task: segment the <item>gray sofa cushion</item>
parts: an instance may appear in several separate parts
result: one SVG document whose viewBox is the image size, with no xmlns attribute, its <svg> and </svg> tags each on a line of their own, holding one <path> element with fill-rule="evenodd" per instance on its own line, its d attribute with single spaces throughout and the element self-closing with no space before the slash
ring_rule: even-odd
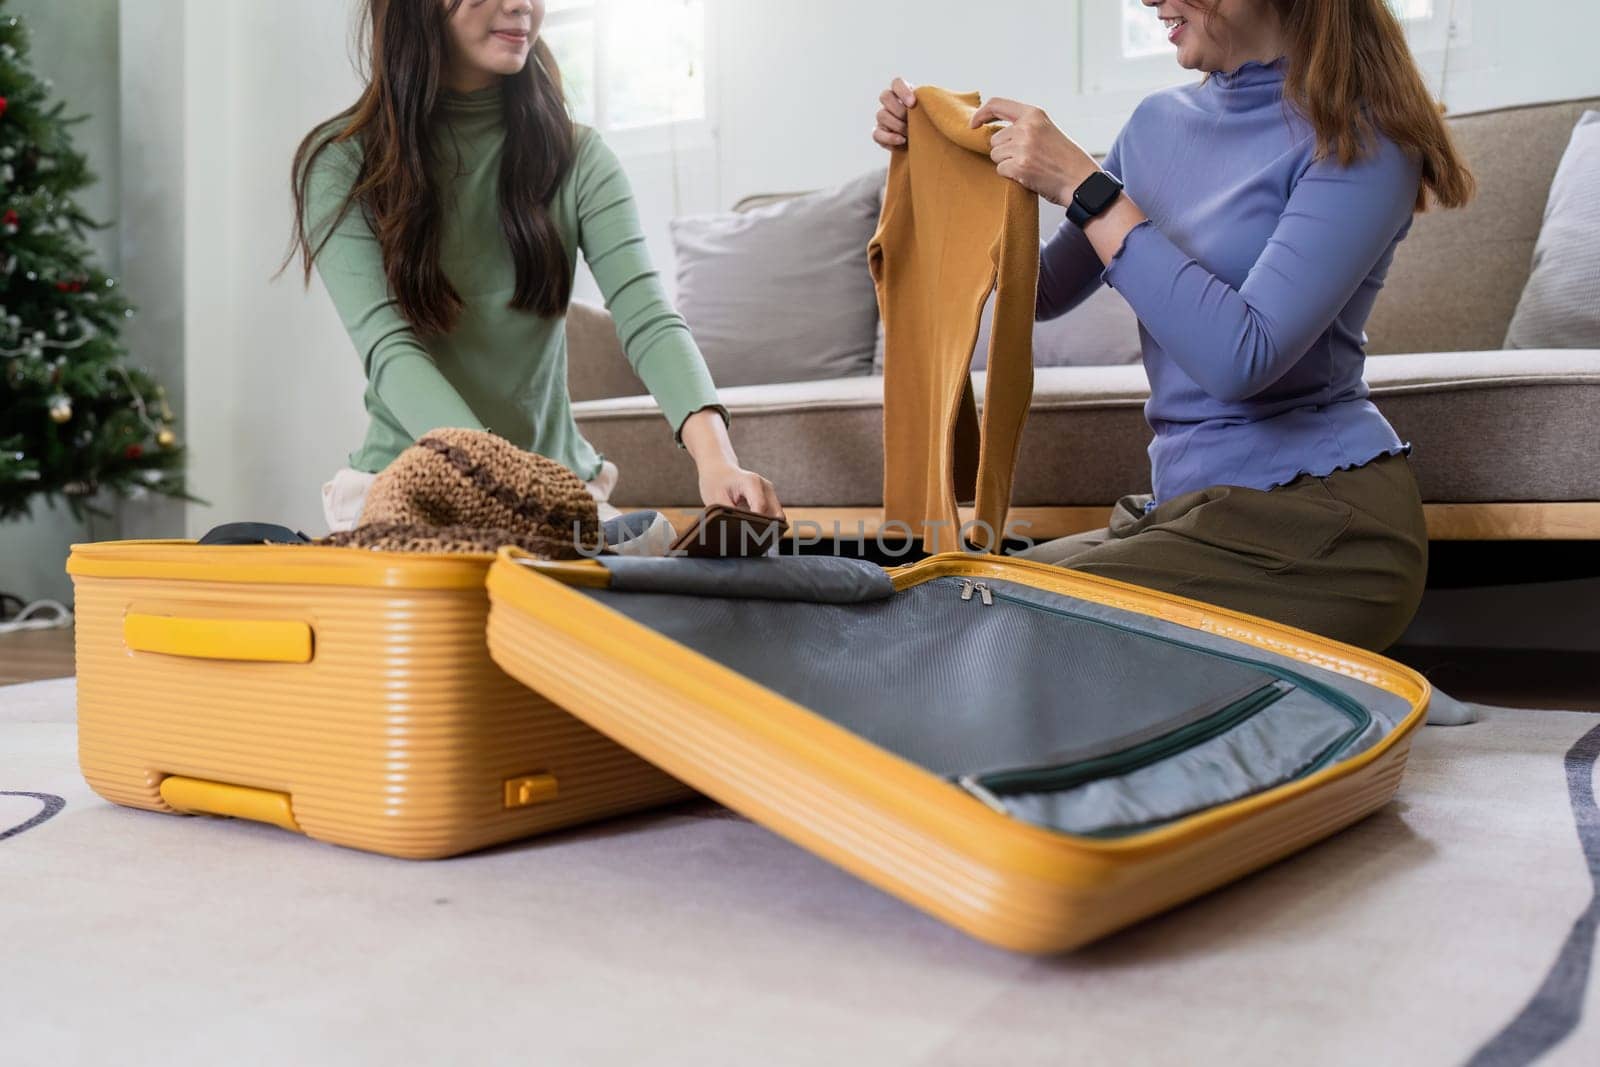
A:
<svg viewBox="0 0 1600 1067">
<path fill-rule="evenodd" d="M 1510 357 L 1502 351 L 1373 357 L 1366 366 L 1375 401 L 1415 449 L 1412 460 L 1426 502 L 1600 500 L 1600 467 L 1593 462 L 1593 411 L 1600 407 L 1600 350 L 1529 350 Z M 743 463 L 773 479 L 786 506 L 880 506 L 882 453 L 881 378 L 869 377 L 723 390 L 722 396 L 732 415 L 732 437 Z M 1126 493 L 1149 491 L 1148 430 L 1141 410 L 1149 391 L 1142 366 L 1040 368 L 1036 373 L 1033 409 L 1024 435 L 1013 502 L 1018 506 L 1106 505 Z M 581 429 L 622 471 L 614 501 L 627 506 L 698 506 L 693 464 L 676 448 L 650 397 L 581 402 L 575 409 Z"/>
<path fill-rule="evenodd" d="M 718 387 L 826 379 L 871 373 L 877 329 L 877 303 L 865 253 L 877 223 L 885 175 L 879 170 L 838 187 L 741 212 L 676 218 L 670 226 L 677 258 L 678 308 L 685 317 Z"/>
<path fill-rule="evenodd" d="M 1529 272 L 1548 189 L 1577 120 L 1584 111 L 1600 107 L 1600 98 L 1501 110 L 1450 119 L 1451 132 L 1478 181 L 1479 195 L 1467 208 L 1451 211 L 1431 210 L 1416 217 L 1409 237 L 1398 247 L 1386 284 L 1367 326 L 1370 354 L 1494 350 L 1500 347 Z"/>
<path fill-rule="evenodd" d="M 1139 362 L 1142 357 L 1137 317 L 1122 296 L 1109 286 L 1103 286 L 1066 315 L 1051 320 L 1035 323 L 1033 335 L 1033 362 L 1035 367 L 1112 365 Z M 993 299 L 992 293 L 982 315 L 972 366 L 974 370 L 985 370 L 989 352 Z"/>
<path fill-rule="evenodd" d="M 1581 117 L 1552 184 L 1542 228 L 1536 245 L 1531 275 L 1514 314 L 1505 342 L 1508 349 L 1545 348 L 1600 348 L 1600 111 L 1589 111 Z"/>
</svg>

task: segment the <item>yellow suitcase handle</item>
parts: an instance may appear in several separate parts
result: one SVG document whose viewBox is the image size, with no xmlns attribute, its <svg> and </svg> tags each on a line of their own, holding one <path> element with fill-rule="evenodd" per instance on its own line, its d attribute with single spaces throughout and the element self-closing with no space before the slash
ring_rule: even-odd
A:
<svg viewBox="0 0 1600 1067">
<path fill-rule="evenodd" d="M 311 625 L 303 621 L 282 621 L 196 618 L 130 613 L 124 619 L 125 645 L 132 650 L 193 658 L 259 662 L 308 663 L 313 658 L 314 636 Z"/>
<path fill-rule="evenodd" d="M 290 795 L 285 793 L 177 776 L 169 776 L 160 781 L 159 794 L 167 804 L 180 813 L 223 816 L 271 824 L 296 832 L 302 832 L 293 815 Z"/>
</svg>

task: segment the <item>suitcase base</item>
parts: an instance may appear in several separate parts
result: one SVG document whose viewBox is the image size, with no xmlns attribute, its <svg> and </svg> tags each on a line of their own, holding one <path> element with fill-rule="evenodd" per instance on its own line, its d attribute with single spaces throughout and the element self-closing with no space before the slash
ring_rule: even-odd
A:
<svg viewBox="0 0 1600 1067">
<path fill-rule="evenodd" d="M 76 584 L 80 767 L 91 788 L 113 803 L 155 811 L 221 814 L 273 823 L 323 841 L 404 858 L 440 858 L 692 796 L 694 792 L 508 677 L 488 656 L 484 636 L 488 605 L 483 583 L 490 557 L 431 557 L 300 546 L 199 547 L 185 542 L 134 542 L 75 546 L 69 567 Z"/>
</svg>

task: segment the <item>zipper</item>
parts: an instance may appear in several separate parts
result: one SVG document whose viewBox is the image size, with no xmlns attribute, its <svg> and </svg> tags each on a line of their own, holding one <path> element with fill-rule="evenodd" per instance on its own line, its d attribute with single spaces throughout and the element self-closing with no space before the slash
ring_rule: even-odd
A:
<svg viewBox="0 0 1600 1067">
<path fill-rule="evenodd" d="M 985 582 L 966 578 L 961 578 L 960 582 L 961 590 L 960 599 L 965 602 L 972 600 L 975 591 L 979 596 L 981 603 L 985 606 L 993 606 L 993 593 Z"/>
<path fill-rule="evenodd" d="M 979 778 L 973 782 L 993 797 L 1028 793 L 1065 791 L 1100 779 L 1120 776 L 1175 756 L 1235 729 L 1273 705 L 1297 688 L 1291 683 L 1277 678 L 1207 717 L 1124 751 L 1060 766 L 996 772 Z"/>
</svg>

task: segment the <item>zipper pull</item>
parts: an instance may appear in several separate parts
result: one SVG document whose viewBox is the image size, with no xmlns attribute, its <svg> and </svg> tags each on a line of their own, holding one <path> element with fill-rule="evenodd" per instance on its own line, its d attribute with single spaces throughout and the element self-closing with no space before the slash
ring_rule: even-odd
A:
<svg viewBox="0 0 1600 1067">
<path fill-rule="evenodd" d="M 974 583 L 972 579 L 960 579 L 961 589 L 960 599 L 964 602 L 971 600 L 974 592 Z"/>
<path fill-rule="evenodd" d="M 985 582 L 979 581 L 975 583 L 974 587 L 980 595 L 981 601 L 984 606 L 993 606 L 993 598 L 990 590 Z"/>
</svg>

